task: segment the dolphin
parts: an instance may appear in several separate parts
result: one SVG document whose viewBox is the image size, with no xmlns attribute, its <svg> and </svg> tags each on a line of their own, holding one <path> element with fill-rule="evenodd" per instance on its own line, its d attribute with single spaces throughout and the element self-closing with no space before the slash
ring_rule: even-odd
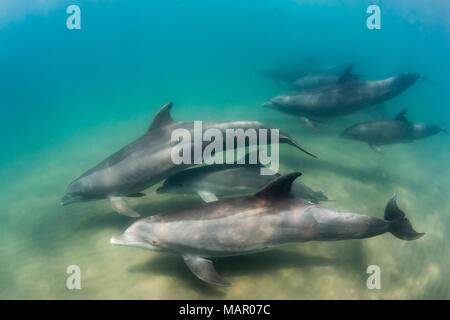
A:
<svg viewBox="0 0 450 320">
<path fill-rule="evenodd" d="M 324 68 L 318 65 L 314 58 L 310 58 L 303 61 L 295 63 L 288 63 L 276 65 L 266 65 L 260 70 L 259 74 L 264 77 L 271 79 L 278 85 L 281 87 L 288 87 L 292 85 L 297 79 L 311 75 L 324 74 L 328 74 L 335 73 L 338 67 L 334 67 L 336 66 Z"/>
<path fill-rule="evenodd" d="M 359 111 L 365 107 L 376 105 L 395 97 L 407 89 L 419 79 L 426 79 L 424 76 L 417 73 L 403 73 L 399 75 L 382 80 L 374 81 L 363 81 L 357 80 L 347 72 L 336 84 L 315 89 L 281 95 L 273 98 L 268 102 L 264 103 L 263 106 L 270 108 L 289 114 L 301 117 L 306 123 L 346 115 Z"/>
<path fill-rule="evenodd" d="M 175 122 L 169 113 L 173 103 L 168 103 L 162 107 L 156 115 L 147 131 L 143 136 L 126 146 L 83 174 L 72 182 L 68 187 L 66 193 L 61 200 L 61 204 L 65 205 L 75 202 L 108 198 L 112 208 L 120 214 L 137 218 L 139 214 L 127 205 L 125 197 L 139 197 L 144 195 L 141 191 L 178 172 L 195 164 L 176 164 L 172 161 L 171 154 L 173 146 L 171 139 L 172 132 L 177 129 L 186 129 L 190 132 L 193 140 L 194 122 Z M 268 129 L 272 128 L 258 121 L 236 121 L 234 122 L 203 122 L 203 131 L 213 127 L 224 134 L 227 129 Z M 279 131 L 279 142 L 290 144 L 314 157 L 317 157 L 300 146 L 286 134 Z M 204 148 L 209 142 L 203 142 Z"/>
<path fill-rule="evenodd" d="M 260 169 L 263 165 L 258 162 L 255 164 L 251 164 L 247 160 L 244 164 L 216 164 L 205 166 L 191 168 L 180 172 L 166 179 L 162 185 L 157 189 L 157 193 L 182 194 L 197 194 L 206 202 L 215 201 L 222 197 L 227 197 L 254 193 L 265 185 L 279 177 L 279 173 L 273 172 L 273 175 L 260 175 Z M 328 197 L 319 191 L 314 191 L 298 179 L 293 185 L 292 192 L 294 196 L 314 202 L 327 201 Z"/>
<path fill-rule="evenodd" d="M 367 238 L 390 232 L 399 239 L 412 240 L 420 238 L 424 234 L 416 232 L 407 218 L 397 205 L 395 195 L 387 204 L 383 219 L 355 213 L 334 211 L 313 203 L 291 196 L 292 183 L 301 173 L 295 172 L 278 177 L 253 195 L 232 198 L 206 203 L 190 209 L 184 209 L 139 220 L 133 224 L 122 233 L 109 239 L 111 244 L 134 247 L 158 251 L 171 252 L 182 256 L 189 269 L 201 280 L 214 285 L 227 286 L 231 284 L 217 273 L 212 262 L 209 258 L 242 255 L 273 249 L 285 245 L 309 241 L 330 241 Z"/>
<path fill-rule="evenodd" d="M 448 135 L 450 134 L 446 129 L 441 126 L 436 125 L 414 124 L 409 121 L 406 116 L 408 109 L 404 109 L 392 120 L 365 122 L 356 124 L 346 129 L 341 133 L 341 137 L 352 139 L 368 143 L 371 149 L 378 153 L 382 153 L 378 146 L 401 143 L 409 143 L 415 140 L 425 138 L 436 134 L 442 131 Z"/>
<path fill-rule="evenodd" d="M 347 81 L 351 79 L 355 79 L 359 77 L 352 74 L 351 71 L 353 65 L 348 66 L 340 75 L 327 73 L 306 75 L 297 79 L 291 84 L 290 89 L 293 91 L 299 91 L 318 88 L 333 85 L 343 81 Z"/>
<path fill-rule="evenodd" d="M 283 65 L 271 66 L 267 65 L 263 67 L 259 73 L 262 76 L 271 79 L 278 85 L 282 87 L 287 86 L 294 82 L 298 78 L 308 75 L 309 73 L 317 71 L 316 63 L 307 63 L 305 62 L 300 64 L 287 64 Z M 312 62 L 311 59 L 306 61 Z"/>
<path fill-rule="evenodd" d="M 333 75 L 320 74 L 318 75 L 310 75 L 301 77 L 297 79 L 292 83 L 291 88 L 293 90 L 302 90 L 313 89 L 317 88 L 331 85 L 336 84 L 339 80 L 339 76 Z"/>
</svg>

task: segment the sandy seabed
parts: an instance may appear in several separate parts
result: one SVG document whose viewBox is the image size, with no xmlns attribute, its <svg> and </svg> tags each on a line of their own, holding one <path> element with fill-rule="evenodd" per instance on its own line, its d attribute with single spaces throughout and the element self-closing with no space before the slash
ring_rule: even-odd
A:
<svg viewBox="0 0 450 320">
<path fill-rule="evenodd" d="M 54 146 L 11 163 L 1 170 L 0 263 L 0 299 L 373 299 L 450 299 L 449 253 L 450 197 L 450 175 L 448 137 L 440 135 L 410 144 L 383 147 L 385 155 L 378 155 L 364 144 L 339 138 L 338 134 L 344 127 L 368 116 L 362 114 L 324 124 L 317 130 L 305 129 L 298 119 L 271 111 L 265 111 L 260 119 L 286 131 L 301 144 L 317 154 L 320 159 L 315 160 L 289 146 L 280 146 L 280 173 L 302 171 L 302 181 L 314 189 L 323 191 L 332 201 L 323 204 L 331 208 L 382 217 L 385 205 L 394 192 L 398 195 L 398 202 L 418 232 L 427 232 L 420 240 L 407 242 L 388 234 L 369 239 L 334 242 L 313 242 L 289 246 L 277 250 L 245 256 L 217 259 L 215 263 L 218 272 L 234 285 L 225 289 L 203 283 L 192 275 L 179 256 L 110 245 L 109 238 L 127 227 L 133 220 L 114 213 L 105 200 L 61 207 L 59 200 L 71 180 L 122 146 L 140 135 L 142 121 L 97 127 L 88 132 L 78 133 L 63 145 Z M 146 197 L 128 200 L 130 204 L 144 216 L 162 213 L 202 203 L 196 196 L 157 195 L 154 186 L 145 191 Z M 81 269 L 81 290 L 67 290 L 66 285 L 66 267 L 77 264 Z M 381 290 L 368 290 L 366 268 L 374 264 L 381 268 Z"/>
</svg>

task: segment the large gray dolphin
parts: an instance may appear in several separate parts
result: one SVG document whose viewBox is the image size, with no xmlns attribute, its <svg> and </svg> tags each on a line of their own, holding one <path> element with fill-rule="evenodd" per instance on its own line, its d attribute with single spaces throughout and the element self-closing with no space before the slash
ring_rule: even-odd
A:
<svg viewBox="0 0 450 320">
<path fill-rule="evenodd" d="M 223 164 L 216 164 L 192 168 L 180 172 L 166 179 L 161 187 L 157 189 L 157 193 L 182 194 L 197 194 L 206 202 L 215 201 L 219 198 L 248 194 L 252 194 L 280 176 L 279 173 L 273 172 L 273 175 L 261 175 L 260 170 L 262 166 L 259 162 L 255 164 L 250 164 L 248 160 L 243 164 L 235 164 L 231 165 Z M 329 199 L 322 192 L 313 190 L 299 180 L 293 183 L 292 192 L 294 196 L 314 202 L 325 201 Z"/>
<path fill-rule="evenodd" d="M 376 218 L 360 214 L 345 212 L 337 212 L 301 199 L 291 196 L 291 185 L 301 173 L 289 173 L 278 178 L 253 195 L 233 198 L 206 203 L 196 207 L 150 217 L 137 221 L 121 234 L 111 238 L 110 243 L 114 245 L 121 245 L 159 251 L 168 251 L 182 256 L 189 269 L 200 279 L 211 284 L 226 286 L 231 284 L 219 276 L 214 267 L 210 257 L 223 257 L 248 254 L 271 249 L 284 245 L 309 241 L 329 241 L 368 238 L 388 232 L 401 239 L 412 240 L 420 238 L 423 234 L 415 231 L 403 212 L 398 207 L 394 197 L 388 202 L 383 219 Z"/>
<path fill-rule="evenodd" d="M 407 109 L 405 109 L 396 116 L 394 120 L 390 120 L 366 122 L 356 124 L 346 129 L 341 135 L 342 137 L 364 142 L 368 143 L 371 148 L 378 153 L 382 153 L 378 146 L 401 143 L 409 143 L 415 140 L 425 138 L 436 134 L 442 131 L 447 134 L 450 134 L 441 126 L 435 125 L 415 124 L 411 123 L 406 117 Z"/>
<path fill-rule="evenodd" d="M 113 209 L 119 213 L 127 216 L 136 217 L 140 215 L 128 206 L 124 197 L 144 196 L 141 191 L 174 174 L 194 164 L 174 164 L 171 157 L 171 152 L 174 144 L 171 140 L 171 135 L 174 130 L 182 128 L 189 131 L 193 140 L 194 122 L 175 122 L 170 115 L 171 102 L 162 107 L 155 117 L 146 133 L 140 138 L 126 146 L 83 174 L 70 184 L 65 195 L 60 202 L 63 206 L 74 202 L 108 198 Z M 234 122 L 203 122 L 203 130 L 214 128 L 225 134 L 226 129 L 268 129 L 272 128 L 258 121 L 236 121 Z M 279 131 L 279 142 L 290 144 L 311 155 L 316 157 L 301 147 L 286 134 Z M 204 148 L 209 142 L 203 142 Z"/>
<path fill-rule="evenodd" d="M 348 74 L 344 77 L 337 84 L 300 92 L 281 95 L 273 98 L 268 102 L 262 105 L 285 113 L 302 117 L 306 122 L 346 115 L 356 112 L 365 107 L 379 104 L 398 95 L 407 89 L 420 78 L 427 79 L 418 73 L 404 73 L 397 76 L 377 81 L 362 81 L 356 80 Z"/>
</svg>

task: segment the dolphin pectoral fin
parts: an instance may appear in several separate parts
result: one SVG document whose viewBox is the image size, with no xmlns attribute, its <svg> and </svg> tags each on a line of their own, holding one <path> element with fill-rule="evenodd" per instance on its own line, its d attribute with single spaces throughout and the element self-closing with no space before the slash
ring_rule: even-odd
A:
<svg viewBox="0 0 450 320">
<path fill-rule="evenodd" d="M 279 141 L 286 143 L 295 147 L 305 153 L 315 158 L 319 158 L 316 155 L 308 151 L 304 148 L 302 147 L 294 140 L 289 136 L 288 135 L 283 133 L 280 131 Z"/>
<path fill-rule="evenodd" d="M 109 196 L 108 199 L 113 210 L 114 210 L 118 213 L 125 216 L 132 217 L 137 218 L 135 217 L 140 217 L 140 214 L 139 214 L 131 208 L 128 205 L 125 199 L 121 197 L 113 196 Z"/>
<path fill-rule="evenodd" d="M 317 123 L 314 121 L 306 117 L 302 116 L 301 118 L 300 116 L 300 120 L 308 127 L 312 129 L 317 129 Z"/>
<path fill-rule="evenodd" d="M 217 201 L 218 199 L 218 197 L 214 194 L 208 191 L 207 191 L 199 190 L 201 191 L 197 191 L 197 193 L 201 198 L 204 202 L 210 202 Z"/>
<path fill-rule="evenodd" d="M 197 256 L 185 255 L 184 254 L 183 258 L 186 264 L 190 270 L 195 276 L 201 280 L 210 284 L 221 286 L 229 286 L 232 284 L 225 280 L 217 273 L 215 269 L 212 261 Z"/>
<path fill-rule="evenodd" d="M 384 154 L 381 150 L 379 146 L 373 144 L 369 144 L 370 148 L 375 152 L 379 154 L 384 155 Z"/>
</svg>

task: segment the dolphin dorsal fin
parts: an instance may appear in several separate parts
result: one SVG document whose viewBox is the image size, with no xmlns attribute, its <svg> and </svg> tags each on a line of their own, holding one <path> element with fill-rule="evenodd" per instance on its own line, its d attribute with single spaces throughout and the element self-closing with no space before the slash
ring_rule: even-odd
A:
<svg viewBox="0 0 450 320">
<path fill-rule="evenodd" d="M 341 74 L 338 81 L 339 83 L 343 83 L 354 79 L 354 75 L 352 73 L 353 64 L 349 66 L 341 73 Z"/>
<path fill-rule="evenodd" d="M 405 109 L 403 110 L 399 113 L 397 115 L 394 120 L 399 121 L 404 121 L 409 122 L 407 118 L 406 119 L 406 114 L 408 110 L 409 109 Z"/>
<path fill-rule="evenodd" d="M 147 132 L 157 128 L 160 128 L 175 122 L 172 118 L 170 114 L 170 110 L 173 104 L 174 103 L 170 102 L 161 107 L 161 108 L 156 115 L 151 123 L 149 128 Z"/>
<path fill-rule="evenodd" d="M 269 198 L 273 199 L 286 197 L 290 196 L 292 183 L 293 183 L 295 179 L 302 174 L 299 172 L 295 172 L 287 174 L 281 176 L 264 187 L 261 190 L 254 194 L 255 197 L 265 198 Z"/>
</svg>

